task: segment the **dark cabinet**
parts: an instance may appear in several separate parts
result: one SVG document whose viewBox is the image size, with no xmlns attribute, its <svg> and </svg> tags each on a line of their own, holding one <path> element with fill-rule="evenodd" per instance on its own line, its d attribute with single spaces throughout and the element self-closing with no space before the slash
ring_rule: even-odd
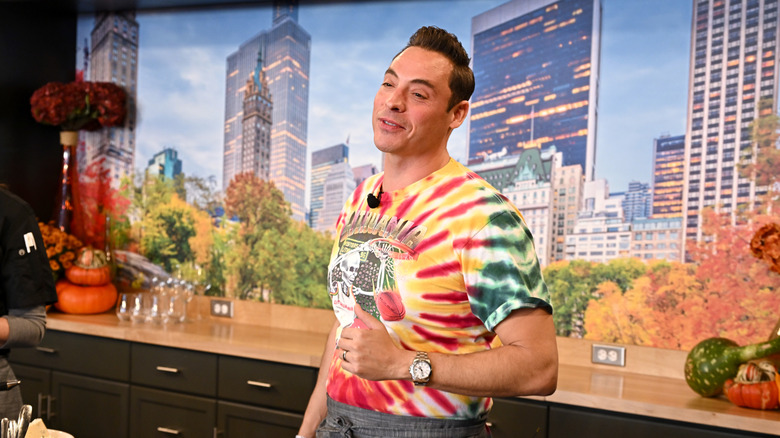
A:
<svg viewBox="0 0 780 438">
<path fill-rule="evenodd" d="M 178 436 L 192 438 L 211 438 L 215 436 L 214 429 L 216 417 L 216 403 L 214 399 L 134 386 L 131 391 L 130 424 L 130 436 L 134 438 L 154 438 Z"/>
<path fill-rule="evenodd" d="M 52 331 L 48 331 L 41 345 L 36 348 L 14 350 L 10 358 L 15 373 L 22 382 L 21 388 L 24 402 L 33 406 L 33 417 L 42 417 L 47 427 L 64 430 L 80 438 L 128 437 L 129 378 L 129 344 L 122 341 Z"/>
<path fill-rule="evenodd" d="M 501 399 L 497 398 L 493 400 L 493 405 L 488 418 L 488 423 L 493 438 L 542 438 L 547 436 L 548 407 L 547 403 L 521 399 Z"/>
<path fill-rule="evenodd" d="M 241 404 L 219 401 L 217 409 L 217 426 L 221 438 L 255 438 L 278 437 L 291 437 L 296 435 L 303 418 L 302 414 L 297 414 Z"/>
<path fill-rule="evenodd" d="M 53 428 L 61 428 L 76 437 L 85 438 L 127 437 L 128 423 L 128 412 L 130 391 L 128 383 L 116 382 L 72 374 L 54 371 L 52 375 L 52 391 L 53 403 L 50 421 L 44 421 Z"/>
<path fill-rule="evenodd" d="M 661 420 L 638 416 L 613 413 L 584 408 L 579 408 L 552 404 L 549 408 L 549 438 L 567 438 L 571 437 L 586 438 L 605 437 L 658 438 L 750 438 L 765 437 L 768 435 L 716 428 L 699 425 Z"/>
<path fill-rule="evenodd" d="M 33 406 L 33 415 L 43 419 L 47 427 L 64 430 L 80 438 L 144 438 L 148 437 L 235 438 L 283 436 L 294 436 L 301 422 L 310 395 L 316 383 L 318 369 L 182 349 L 75 334 L 50 330 L 39 348 L 15 350 L 11 359 L 13 368 L 21 381 L 23 401 Z"/>
</svg>

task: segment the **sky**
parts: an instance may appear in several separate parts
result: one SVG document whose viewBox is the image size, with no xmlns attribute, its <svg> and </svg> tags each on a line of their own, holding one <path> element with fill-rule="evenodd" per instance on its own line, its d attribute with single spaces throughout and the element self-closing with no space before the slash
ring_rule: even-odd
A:
<svg viewBox="0 0 780 438">
<path fill-rule="evenodd" d="M 178 150 L 184 173 L 204 177 L 214 176 L 221 187 L 226 60 L 246 40 L 271 27 L 272 17 L 270 7 L 139 13 L 139 54 L 137 143 L 135 166 L 142 170 L 153 155 L 168 146 Z M 684 135 L 688 79 L 692 2 L 679 0 L 602 0 L 602 30 L 596 150 L 596 178 L 605 178 L 612 192 L 626 191 L 629 181 L 651 182 L 653 140 L 663 135 Z M 471 18 L 506 2 L 493 0 L 432 0 L 428 1 L 388 1 L 302 5 L 299 10 L 298 22 L 311 36 L 308 142 L 309 153 L 349 140 L 351 166 L 373 163 L 379 167 L 380 156 L 372 144 L 371 115 L 373 98 L 390 61 L 417 28 L 424 25 L 436 25 L 456 34 L 471 54 Z M 453 157 L 465 162 L 467 142 L 466 123 L 452 134 L 448 148 Z M 81 52 L 94 24 L 91 14 L 79 19 L 77 68 L 82 68 Z"/>
</svg>

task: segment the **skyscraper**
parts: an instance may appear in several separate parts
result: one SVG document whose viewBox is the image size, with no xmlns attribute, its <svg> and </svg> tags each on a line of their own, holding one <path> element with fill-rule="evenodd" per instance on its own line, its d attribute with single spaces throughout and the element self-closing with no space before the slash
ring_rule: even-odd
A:
<svg viewBox="0 0 780 438">
<path fill-rule="evenodd" d="M 223 154 L 223 187 L 227 187 L 235 175 L 242 171 L 242 135 L 243 103 L 247 80 L 255 69 L 258 53 L 262 51 L 264 69 L 273 103 L 269 178 L 280 189 L 291 206 L 293 219 L 301 220 L 305 219 L 306 169 L 309 71 L 311 44 L 311 36 L 297 23 L 297 1 L 275 3 L 272 28 L 261 32 L 240 45 L 239 49 L 227 57 L 224 149 Z"/>
<path fill-rule="evenodd" d="M 149 176 L 161 177 L 172 180 L 178 175 L 182 173 L 182 162 L 178 157 L 178 152 L 172 148 L 165 148 L 164 150 L 154 155 L 148 162 L 146 171 Z"/>
<path fill-rule="evenodd" d="M 345 202 L 356 186 L 354 173 L 348 162 L 349 147 L 345 144 L 340 144 L 313 152 L 312 156 L 310 213 L 309 217 L 310 225 L 313 229 L 320 231 L 335 231 L 336 221 Z"/>
<path fill-rule="evenodd" d="M 652 218 L 670 218 L 682 216 L 682 206 L 685 156 L 685 135 L 671 136 L 666 135 L 654 140 L 653 163 L 653 180 L 652 185 L 653 195 Z"/>
<path fill-rule="evenodd" d="M 692 4 L 694 9 L 693 15 L 685 148 L 685 174 L 683 212 L 685 238 L 699 240 L 703 238 L 700 215 L 703 208 L 710 207 L 721 213 L 731 214 L 736 222 L 738 208 L 751 208 L 762 193 L 768 189 L 740 175 L 739 160 L 755 158 L 756 146 L 751 139 L 750 125 L 758 116 L 759 101 L 768 101 L 772 112 L 776 111 L 778 92 L 778 74 L 777 49 L 780 36 L 778 32 L 778 0 L 694 0 Z"/>
<path fill-rule="evenodd" d="M 100 159 L 104 159 L 103 167 L 109 169 L 113 185 L 118 185 L 122 177 L 133 174 L 135 150 L 135 134 L 137 90 L 139 26 L 136 20 L 134 11 L 100 12 L 96 14 L 94 27 L 91 33 L 91 50 L 89 64 L 88 80 L 114 83 L 124 88 L 127 94 L 128 110 L 124 126 L 107 128 L 83 134 L 85 148 L 81 156 L 79 165 L 80 169 Z"/>
<path fill-rule="evenodd" d="M 625 194 L 622 204 L 624 217 L 626 222 L 630 222 L 636 219 L 650 217 L 652 209 L 652 193 L 650 184 L 634 181 L 630 181 L 628 190 Z"/>
<path fill-rule="evenodd" d="M 585 180 L 594 178 L 597 103 L 600 56 L 601 8 L 599 0 L 514 0 L 472 18 L 472 55 L 477 87 L 472 97 L 469 124 L 469 164 L 474 163 L 495 155 L 513 155 L 530 148 L 539 148 L 545 152 L 553 146 L 563 154 L 563 166 L 578 164 L 582 166 Z"/>
<path fill-rule="evenodd" d="M 266 78 L 262 65 L 262 54 L 259 52 L 254 73 L 247 81 L 244 95 L 242 125 L 241 160 L 242 166 L 241 171 L 253 173 L 263 180 L 268 180 L 270 173 L 270 160 L 272 117 L 272 97 L 269 92 Z"/>
</svg>

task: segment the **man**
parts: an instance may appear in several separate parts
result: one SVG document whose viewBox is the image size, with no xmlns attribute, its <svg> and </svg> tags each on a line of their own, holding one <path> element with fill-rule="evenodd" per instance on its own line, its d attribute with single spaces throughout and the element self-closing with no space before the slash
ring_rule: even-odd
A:
<svg viewBox="0 0 780 438">
<path fill-rule="evenodd" d="M 411 37 L 408 45 L 392 60 L 375 98 L 373 113 L 374 142 L 385 155 L 385 170 L 362 183 L 347 202 L 339 219 L 332 259 L 363 247 L 361 273 L 355 280 L 363 290 L 373 290 L 376 312 L 355 305 L 352 313 L 336 308 L 337 318 L 326 345 L 318 379 L 298 435 L 304 437 L 358 437 L 488 437 L 485 420 L 492 403 L 490 396 L 549 395 L 556 389 L 558 362 L 552 310 L 528 229 L 515 206 L 482 179 L 449 157 L 446 147 L 450 133 L 464 122 L 475 83 L 466 52 L 455 36 L 435 27 L 422 27 Z"/>
<path fill-rule="evenodd" d="M 37 346 L 43 338 L 46 324 L 46 316 L 45 305 L 57 302 L 54 280 L 37 220 L 31 207 L 24 201 L 0 185 L 0 317 L 0 378 L 0 382 L 14 381 L 16 378 L 7 360 L 10 349 Z M 16 419 L 23 404 L 19 387 L 15 387 L 10 390 L 0 392 L 0 418 Z"/>
</svg>

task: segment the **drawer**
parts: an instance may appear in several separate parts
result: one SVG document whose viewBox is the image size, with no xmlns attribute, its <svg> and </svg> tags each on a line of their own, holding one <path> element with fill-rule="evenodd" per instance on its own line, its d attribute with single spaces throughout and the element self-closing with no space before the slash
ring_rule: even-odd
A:
<svg viewBox="0 0 780 438">
<path fill-rule="evenodd" d="M 130 431 L 129 436 L 133 438 L 154 438 L 175 437 L 198 438 L 212 438 L 217 436 L 214 430 L 216 419 L 216 402 L 212 399 L 140 387 L 132 386 L 130 392 Z M 99 435 L 103 438 L 111 435 Z"/>
<path fill-rule="evenodd" d="M 82 335 L 51 330 L 47 330 L 43 340 L 39 346 L 34 348 L 21 348 L 13 349 L 8 358 L 13 362 L 47 368 L 95 377 L 128 382 L 130 373 L 129 371 L 130 343 L 113 339 Z"/>
<path fill-rule="evenodd" d="M 131 383 L 212 397 L 216 396 L 217 362 L 216 355 L 202 352 L 134 343 L 131 349 Z"/>
<path fill-rule="evenodd" d="M 295 412 L 304 412 L 317 379 L 317 369 L 292 365 L 227 356 L 219 356 L 219 366 L 218 399 L 223 400 L 231 400 L 259 406 L 263 406 Z"/>
</svg>

